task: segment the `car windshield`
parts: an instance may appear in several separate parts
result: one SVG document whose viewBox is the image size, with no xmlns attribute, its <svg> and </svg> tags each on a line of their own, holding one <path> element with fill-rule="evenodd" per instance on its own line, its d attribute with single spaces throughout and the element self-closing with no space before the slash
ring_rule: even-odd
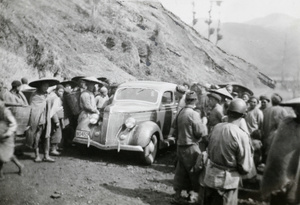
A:
<svg viewBox="0 0 300 205">
<path fill-rule="evenodd" d="M 157 91 L 152 89 L 136 88 L 122 88 L 118 90 L 116 94 L 115 100 L 135 100 L 148 102 L 153 103 L 157 103 L 158 93 Z"/>
</svg>

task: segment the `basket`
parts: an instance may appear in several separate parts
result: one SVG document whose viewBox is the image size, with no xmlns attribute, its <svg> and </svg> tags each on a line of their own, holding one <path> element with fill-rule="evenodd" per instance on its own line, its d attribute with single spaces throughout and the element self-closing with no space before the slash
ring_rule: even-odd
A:
<svg viewBox="0 0 300 205">
<path fill-rule="evenodd" d="M 69 107 L 73 115 L 78 115 L 79 113 L 80 115 L 81 109 L 79 105 L 81 92 L 80 91 L 76 91 L 78 92 L 75 92 L 68 94 L 64 96 L 66 101 L 67 106 Z"/>
<path fill-rule="evenodd" d="M 29 106 L 12 106 L 14 107 L 9 107 L 12 113 L 16 119 L 18 125 L 16 133 L 18 135 L 23 135 L 25 132 L 28 126 L 29 119 L 31 110 L 31 107 Z"/>
</svg>

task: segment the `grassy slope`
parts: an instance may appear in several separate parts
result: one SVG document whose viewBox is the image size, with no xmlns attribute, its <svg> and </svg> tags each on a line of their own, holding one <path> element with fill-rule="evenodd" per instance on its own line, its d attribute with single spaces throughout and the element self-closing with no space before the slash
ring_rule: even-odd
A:
<svg viewBox="0 0 300 205">
<path fill-rule="evenodd" d="M 191 81 L 217 83 L 227 81 L 238 81 L 245 85 L 252 87 L 260 84 L 257 78 L 257 69 L 241 59 L 227 54 L 209 42 L 171 13 L 167 11 L 158 3 L 126 2 L 121 1 L 73 0 L 41 1 L 21 0 L 3 0 L 0 7 L 0 51 L 1 57 L 0 70 L 11 70 L 1 77 L 9 80 L 18 79 L 24 75 L 31 80 L 35 79 L 39 76 L 55 76 L 61 78 L 68 78 L 78 75 L 106 76 L 116 83 L 134 79 L 162 80 L 174 82 Z"/>
</svg>

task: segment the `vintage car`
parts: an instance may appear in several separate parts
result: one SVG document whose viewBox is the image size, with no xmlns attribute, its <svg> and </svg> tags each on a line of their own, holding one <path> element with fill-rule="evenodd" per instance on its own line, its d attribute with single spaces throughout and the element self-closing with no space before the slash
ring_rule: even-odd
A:
<svg viewBox="0 0 300 205">
<path fill-rule="evenodd" d="M 177 112 L 177 105 L 175 95 L 176 84 L 163 82 L 145 81 L 135 81 L 124 83 L 119 85 L 114 96 L 112 104 L 108 105 L 100 115 L 99 119 L 94 126 L 92 118 L 88 123 L 89 130 L 79 128 L 85 126 L 77 126 L 76 133 L 73 142 L 84 144 L 105 150 L 127 150 L 140 152 L 144 163 L 148 164 L 152 164 L 156 155 L 158 150 L 176 143 L 175 139 L 169 136 L 170 129 Z"/>
</svg>

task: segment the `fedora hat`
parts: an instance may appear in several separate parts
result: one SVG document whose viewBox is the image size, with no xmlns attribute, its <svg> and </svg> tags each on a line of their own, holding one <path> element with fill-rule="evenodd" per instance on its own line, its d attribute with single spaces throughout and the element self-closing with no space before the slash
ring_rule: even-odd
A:
<svg viewBox="0 0 300 205">
<path fill-rule="evenodd" d="M 42 83 L 48 83 L 49 85 L 49 87 L 59 84 L 59 80 L 52 78 L 43 78 L 36 80 L 29 83 L 29 86 L 34 87 L 36 88 L 41 86 Z"/>
</svg>

